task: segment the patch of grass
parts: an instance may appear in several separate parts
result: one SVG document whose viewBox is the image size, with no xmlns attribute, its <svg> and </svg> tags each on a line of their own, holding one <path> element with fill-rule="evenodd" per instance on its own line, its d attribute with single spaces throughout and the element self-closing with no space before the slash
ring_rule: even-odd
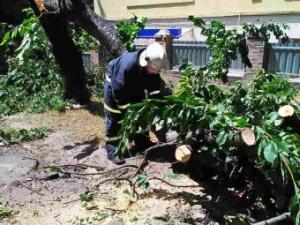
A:
<svg viewBox="0 0 300 225">
<path fill-rule="evenodd" d="M 93 224 L 93 220 L 92 222 L 91 218 L 87 217 L 82 218 L 78 217 L 77 216 L 73 222 L 74 225 L 91 225 Z"/>
<path fill-rule="evenodd" d="M 83 202 L 90 202 L 94 200 L 93 194 L 91 192 L 87 191 L 85 192 L 80 194 L 80 200 Z"/>
<path fill-rule="evenodd" d="M 95 204 L 94 200 L 94 196 L 92 192 L 91 194 L 91 192 L 87 190 L 88 191 L 84 191 L 86 192 L 80 194 L 80 198 L 82 206 L 87 210 L 93 210 L 98 208 L 99 207 Z"/>
<path fill-rule="evenodd" d="M 138 217 L 134 216 L 131 220 L 130 218 L 130 222 L 135 223 L 137 223 L 139 219 Z"/>
<path fill-rule="evenodd" d="M 102 222 L 107 218 L 109 217 L 109 215 L 103 212 L 97 212 L 96 215 L 90 218 L 91 217 L 76 217 L 74 221 L 73 222 L 74 225 L 94 225 L 98 224 Z"/>
<path fill-rule="evenodd" d="M 0 221 L 4 219 L 4 218 L 8 218 L 12 216 L 12 211 L 11 209 L 7 207 L 7 203 L 4 204 L 0 202 Z"/>
</svg>

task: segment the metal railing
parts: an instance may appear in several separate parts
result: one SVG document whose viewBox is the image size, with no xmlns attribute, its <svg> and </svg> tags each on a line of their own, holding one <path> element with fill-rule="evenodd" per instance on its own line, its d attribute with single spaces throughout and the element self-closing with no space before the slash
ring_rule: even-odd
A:
<svg viewBox="0 0 300 225">
<path fill-rule="evenodd" d="M 273 43 L 266 49 L 266 67 L 269 72 L 285 74 L 291 76 L 300 77 L 300 43 L 285 44 Z M 209 60 L 210 54 L 207 46 L 205 42 L 195 41 L 180 41 L 174 40 L 171 49 L 170 63 L 172 68 L 179 66 L 182 60 L 186 58 L 190 62 L 194 65 L 199 66 L 207 65 Z M 231 63 L 230 69 L 236 71 L 243 71 L 245 67 L 242 62 L 240 54 L 237 59 Z M 90 58 L 89 53 L 83 53 L 83 61 L 86 68 L 90 68 Z M 140 49 L 146 47 L 145 45 L 136 45 L 137 49 Z"/>
<path fill-rule="evenodd" d="M 267 68 L 269 72 L 280 73 L 285 74 L 291 76 L 300 76 L 300 44 L 298 43 L 284 44 L 274 43 L 269 45 L 268 52 L 268 66 Z"/>
<path fill-rule="evenodd" d="M 181 61 L 185 58 L 194 65 L 199 66 L 207 65 L 210 57 L 210 52 L 206 43 L 205 42 L 195 41 L 174 41 L 173 44 L 172 48 L 171 63 L 173 67 L 176 66 L 180 65 Z M 238 58 L 231 63 L 231 65 L 230 69 L 239 70 L 243 70 L 244 68 L 240 55 L 238 55 Z"/>
</svg>

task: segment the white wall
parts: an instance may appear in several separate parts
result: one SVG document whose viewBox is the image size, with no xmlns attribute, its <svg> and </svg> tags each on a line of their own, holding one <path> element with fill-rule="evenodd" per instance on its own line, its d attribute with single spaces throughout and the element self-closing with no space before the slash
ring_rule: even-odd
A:
<svg viewBox="0 0 300 225">
<path fill-rule="evenodd" d="M 227 27 L 236 27 L 245 23 L 253 23 L 258 25 L 270 21 L 288 24 L 290 28 L 287 32 L 288 36 L 293 39 L 300 39 L 300 14 L 295 14 L 293 15 L 288 15 L 266 16 L 240 16 L 222 17 L 206 18 L 202 18 L 206 21 L 209 22 L 213 20 L 220 20 L 224 22 Z M 200 33 L 200 29 L 198 29 L 190 22 L 186 19 L 166 19 L 164 20 L 152 20 L 148 21 L 147 26 L 149 28 L 182 28 L 183 37 L 184 35 L 183 40 L 187 40 L 187 36 L 192 36 L 197 40 L 202 41 L 206 39 Z M 275 38 L 271 36 L 271 42 L 276 42 Z M 189 33 L 185 35 L 186 31 Z M 193 34 L 190 33 L 193 32 Z"/>
</svg>

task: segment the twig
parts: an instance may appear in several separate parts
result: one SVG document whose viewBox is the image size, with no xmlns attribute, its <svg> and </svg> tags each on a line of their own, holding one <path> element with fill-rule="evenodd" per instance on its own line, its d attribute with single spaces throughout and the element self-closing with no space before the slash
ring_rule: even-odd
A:
<svg viewBox="0 0 300 225">
<path fill-rule="evenodd" d="M 67 167 L 73 167 L 88 168 L 94 168 L 100 170 L 104 170 L 104 168 L 99 166 L 84 164 L 64 164 L 62 165 L 55 165 L 54 167 L 62 168 Z"/>
<path fill-rule="evenodd" d="M 28 156 L 24 155 L 26 156 L 23 156 L 23 158 L 28 159 L 35 160 L 33 161 L 38 161 L 38 160 L 32 157 Z"/>
<path fill-rule="evenodd" d="M 41 196 L 43 196 L 45 195 L 41 193 L 35 190 L 34 190 L 28 186 L 24 184 L 20 181 L 16 180 L 16 182 L 20 184 L 20 185 L 33 192 L 34 193 L 35 193 Z"/>
<path fill-rule="evenodd" d="M 117 176 L 120 177 L 121 177 L 127 173 L 128 173 L 129 170 L 127 169 L 123 171 Z"/>
<path fill-rule="evenodd" d="M 99 186 L 107 182 L 112 181 L 127 181 L 132 189 L 133 193 L 136 194 L 137 199 L 139 197 L 139 193 L 136 191 L 135 184 L 133 181 L 127 178 L 123 178 L 117 177 L 119 178 L 110 178 L 102 181 L 94 187 L 100 188 L 99 187 Z"/>
<path fill-rule="evenodd" d="M 123 166 L 109 170 L 104 172 L 88 173 L 84 173 L 68 172 L 64 171 L 60 169 L 59 168 L 59 172 L 60 172 L 64 174 L 76 175 L 81 176 L 98 175 L 102 175 L 117 171 L 122 169 L 130 167 L 134 168 L 138 168 L 137 167 L 136 165 L 125 165 Z M 51 166 L 45 166 L 44 168 L 53 167 Z M 57 166 L 52 166 L 55 167 L 59 167 Z"/>
<path fill-rule="evenodd" d="M 148 159 L 151 152 L 160 148 L 163 148 L 164 147 L 176 145 L 176 141 L 172 141 L 172 142 L 165 143 L 152 146 L 145 150 L 144 157 L 143 161 L 142 161 L 137 170 L 135 174 L 133 175 L 135 176 L 139 174 L 144 168 L 148 163 Z"/>
<path fill-rule="evenodd" d="M 131 185 L 129 186 L 133 186 L 134 183 L 130 180 L 126 178 L 108 178 L 110 179 L 106 179 L 102 181 L 98 184 L 96 185 L 99 186 L 107 182 L 112 181 L 126 181 Z"/>
<path fill-rule="evenodd" d="M 61 215 L 61 211 L 60 213 L 56 214 L 53 218 L 56 218 Z"/>
<path fill-rule="evenodd" d="M 118 213 L 122 212 L 126 212 L 126 210 L 118 209 L 111 208 L 107 207 L 104 208 L 104 209 L 113 211 L 114 212 L 118 212 Z"/>
<path fill-rule="evenodd" d="M 80 200 L 80 198 L 77 198 L 72 200 L 62 203 L 64 204 L 67 204 L 75 202 Z"/>
<path fill-rule="evenodd" d="M 187 188 L 200 187 L 200 185 L 175 185 L 161 178 L 156 177 L 152 177 L 148 179 L 151 180 L 158 180 L 172 187 L 181 188 Z"/>
<path fill-rule="evenodd" d="M 232 170 L 231 171 L 229 175 L 229 179 L 231 179 L 233 174 L 235 171 L 237 167 L 237 165 L 234 165 Z"/>
<path fill-rule="evenodd" d="M 145 156 L 141 154 L 140 154 L 129 158 L 128 159 L 128 160 L 132 160 L 141 159 Z"/>
<path fill-rule="evenodd" d="M 286 212 L 278 216 L 262 221 L 260 222 L 250 224 L 252 225 L 268 225 L 275 224 L 283 220 L 291 218 L 291 216 L 289 212 Z"/>
</svg>

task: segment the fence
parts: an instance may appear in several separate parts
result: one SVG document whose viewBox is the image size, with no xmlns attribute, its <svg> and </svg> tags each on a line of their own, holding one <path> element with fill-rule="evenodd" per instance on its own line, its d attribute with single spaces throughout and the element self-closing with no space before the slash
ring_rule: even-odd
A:
<svg viewBox="0 0 300 225">
<path fill-rule="evenodd" d="M 210 57 L 210 53 L 207 46 L 205 42 L 195 41 L 178 41 L 174 40 L 172 46 L 172 48 L 170 60 L 171 67 L 178 67 L 183 59 L 186 59 L 194 65 L 198 66 L 202 66 L 207 65 Z M 240 56 L 239 54 L 237 59 L 231 63 L 231 65 L 230 69 L 238 70 L 242 70 L 245 69 Z M 142 45 L 136 45 L 137 49 L 140 49 L 146 46 Z"/>
<path fill-rule="evenodd" d="M 269 46 L 267 57 L 268 55 L 268 66 L 267 68 L 269 72 L 279 73 L 283 73 L 290 76 L 300 76 L 300 45 L 299 43 L 287 44 L 274 44 L 274 43 Z"/>
<path fill-rule="evenodd" d="M 180 65 L 182 59 L 187 58 L 193 65 L 200 66 L 207 65 L 209 60 L 210 54 L 210 53 L 207 46 L 205 42 L 195 41 L 175 41 L 173 42 L 172 51 L 171 62 L 172 66 L 176 66 Z M 243 70 L 244 68 L 240 55 L 238 55 L 238 58 L 231 63 L 231 65 L 230 69 L 239 70 Z"/>
<path fill-rule="evenodd" d="M 274 44 L 270 44 L 265 53 L 266 58 L 265 59 L 267 64 L 266 67 L 269 72 L 279 73 L 283 73 L 291 76 L 300 77 L 300 43 L 286 44 Z M 205 42 L 195 41 L 180 41 L 174 40 L 172 45 L 171 52 L 170 60 L 171 68 L 174 67 L 179 66 L 182 60 L 186 58 L 196 66 L 200 66 L 207 65 L 210 55 L 208 48 Z M 245 68 L 242 62 L 240 54 L 237 59 L 231 63 L 231 70 L 241 71 Z M 86 68 L 91 68 L 90 56 L 87 52 L 83 56 L 83 62 Z M 145 45 L 136 45 L 137 49 L 140 49 L 146 47 Z"/>
<path fill-rule="evenodd" d="M 203 66 L 208 64 L 210 53 L 205 42 L 197 41 L 174 41 L 173 44 L 172 49 L 171 62 L 172 66 L 176 66 L 180 65 L 182 59 L 187 58 L 193 65 L 198 66 Z M 244 66 L 242 62 L 241 56 L 238 53 L 238 58 L 231 63 L 230 69 L 235 70 L 243 70 Z"/>
<path fill-rule="evenodd" d="M 207 46 L 204 42 L 188 41 L 174 41 L 173 43 L 171 57 L 171 62 L 172 66 L 176 66 L 180 65 L 181 61 L 186 58 L 190 62 L 194 64 L 195 65 L 200 66 L 207 65 L 210 56 L 210 52 L 208 50 Z"/>
</svg>

